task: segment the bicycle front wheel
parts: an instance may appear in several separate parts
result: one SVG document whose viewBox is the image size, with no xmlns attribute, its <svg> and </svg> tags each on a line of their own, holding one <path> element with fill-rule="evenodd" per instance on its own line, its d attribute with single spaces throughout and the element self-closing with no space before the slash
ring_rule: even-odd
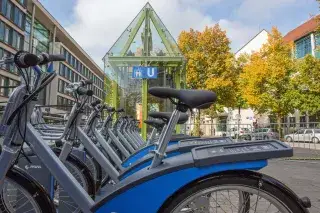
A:
<svg viewBox="0 0 320 213">
<path fill-rule="evenodd" d="M 56 211 L 53 204 L 44 188 L 39 184 L 30 176 L 19 169 L 15 168 L 9 170 L 4 180 L 3 187 L 0 194 L 0 213 L 28 212 L 29 213 L 55 213 Z"/>
</svg>

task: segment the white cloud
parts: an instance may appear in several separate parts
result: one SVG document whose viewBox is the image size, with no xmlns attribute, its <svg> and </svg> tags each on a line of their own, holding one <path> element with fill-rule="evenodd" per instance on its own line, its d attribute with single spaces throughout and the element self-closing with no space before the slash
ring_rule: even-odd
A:
<svg viewBox="0 0 320 213">
<path fill-rule="evenodd" d="M 240 18 L 246 20 L 254 21 L 258 23 L 267 20 L 271 18 L 275 10 L 277 10 L 289 5 L 295 4 L 300 1 L 298 0 L 244 0 L 236 11 L 236 15 Z"/>
<path fill-rule="evenodd" d="M 78 0 L 74 9 L 75 22 L 65 28 L 75 39 L 93 58 L 102 68 L 103 62 L 100 60 L 145 4 L 147 0 Z M 221 1 L 222 0 L 203 0 L 199 1 L 191 0 L 150 0 L 151 4 L 170 32 L 176 38 L 182 30 L 187 30 L 191 28 L 201 30 L 208 25 L 212 25 L 219 22 L 224 30 L 225 29 L 233 42 L 233 47 L 237 48 L 257 32 L 252 33 L 253 30 L 245 26 L 238 22 L 234 22 L 226 20 L 214 21 L 211 16 L 207 15 L 202 12 L 203 7 L 207 7 Z"/>
<path fill-rule="evenodd" d="M 219 23 L 222 29 L 226 30 L 228 38 L 232 41 L 232 48 L 235 52 L 239 49 L 245 44 L 254 36 L 258 33 L 259 29 L 256 29 L 245 25 L 240 22 L 236 21 L 231 21 L 224 19 L 220 19 Z"/>
</svg>

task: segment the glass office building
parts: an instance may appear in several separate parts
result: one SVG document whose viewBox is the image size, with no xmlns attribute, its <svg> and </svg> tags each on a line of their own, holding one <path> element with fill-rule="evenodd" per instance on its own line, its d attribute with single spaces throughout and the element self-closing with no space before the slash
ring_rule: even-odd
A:
<svg viewBox="0 0 320 213">
<path fill-rule="evenodd" d="M 58 75 L 44 91 L 39 97 L 39 104 L 54 105 L 70 105 L 75 101 L 73 97 L 65 91 L 65 87 L 70 83 L 82 80 L 90 79 L 94 82 L 90 87 L 94 92 L 94 96 L 90 98 L 92 101 L 98 99 L 102 101 L 105 99 L 104 84 L 105 74 L 95 62 L 91 58 L 43 6 L 38 0 L 0 0 L 0 58 L 6 57 L 16 53 L 19 50 L 25 50 L 37 54 L 44 52 L 52 54 L 63 54 L 66 58 L 66 62 L 54 62 L 53 66 Z M 0 67 L 0 86 L 9 88 L 0 88 L 0 99 L 1 105 L 5 105 L 9 95 L 15 86 L 19 85 L 20 78 L 14 65 Z"/>
<path fill-rule="evenodd" d="M 23 0 L 16 1 L 4 0 L 0 0 L 0 58 L 7 57 L 15 53 L 19 50 L 23 49 L 24 41 L 25 18 L 27 13 L 26 4 L 27 2 Z M 3 106 L 7 100 L 9 95 L 13 88 L 19 84 L 20 79 L 17 73 L 17 69 L 12 65 L 5 65 L 0 67 L 0 88 L 0 105 Z"/>
</svg>

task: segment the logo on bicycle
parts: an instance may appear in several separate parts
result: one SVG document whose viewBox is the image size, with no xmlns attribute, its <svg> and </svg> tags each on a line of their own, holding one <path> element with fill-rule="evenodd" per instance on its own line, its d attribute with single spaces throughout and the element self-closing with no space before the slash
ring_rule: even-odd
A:
<svg viewBox="0 0 320 213">
<path fill-rule="evenodd" d="M 26 170 L 31 169 L 41 169 L 42 168 L 41 165 L 25 165 L 25 168 Z"/>
</svg>

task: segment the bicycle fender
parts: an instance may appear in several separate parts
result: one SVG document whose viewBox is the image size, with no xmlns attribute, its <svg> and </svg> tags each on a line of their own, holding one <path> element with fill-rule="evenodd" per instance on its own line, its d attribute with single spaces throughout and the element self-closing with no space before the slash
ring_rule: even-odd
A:
<svg viewBox="0 0 320 213">
<path fill-rule="evenodd" d="M 226 163 L 219 164 L 202 167 L 194 167 L 192 156 L 189 153 L 166 159 L 162 165 L 153 169 L 145 168 L 127 178 L 114 187 L 114 190 L 108 194 L 94 205 L 92 209 L 93 212 L 102 213 L 110 212 L 121 213 L 143 212 L 156 213 L 166 201 L 169 198 L 183 187 L 193 182 L 206 176 L 215 174 L 220 172 L 232 170 L 244 170 L 248 169 L 253 170 L 261 169 L 267 165 L 267 161 L 263 160 L 246 162 Z"/>
</svg>

